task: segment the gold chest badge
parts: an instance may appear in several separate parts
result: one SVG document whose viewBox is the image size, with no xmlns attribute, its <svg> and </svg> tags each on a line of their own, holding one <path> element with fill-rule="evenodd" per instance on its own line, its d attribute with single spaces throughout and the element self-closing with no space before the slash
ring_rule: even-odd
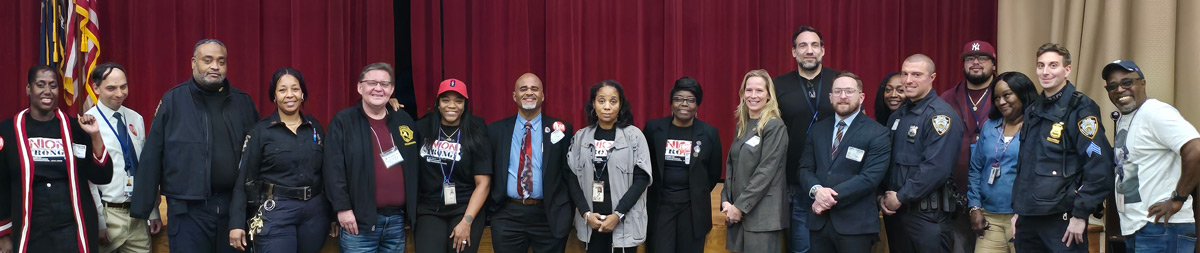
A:
<svg viewBox="0 0 1200 253">
<path fill-rule="evenodd" d="M 406 146 L 415 144 L 415 141 L 413 141 L 413 131 L 406 125 L 401 125 L 398 129 L 399 132 L 404 141 Z"/>
</svg>

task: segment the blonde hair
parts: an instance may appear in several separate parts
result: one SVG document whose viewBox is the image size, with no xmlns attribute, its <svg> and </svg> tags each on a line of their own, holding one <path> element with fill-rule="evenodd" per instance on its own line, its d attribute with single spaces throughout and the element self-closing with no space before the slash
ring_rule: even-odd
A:
<svg viewBox="0 0 1200 253">
<path fill-rule="evenodd" d="M 738 93 L 740 102 L 735 112 L 735 117 L 737 120 L 737 133 L 735 138 L 740 138 L 745 130 L 746 125 L 750 117 L 750 112 L 744 97 L 748 79 L 754 77 L 760 77 L 765 81 L 769 99 L 762 110 L 759 120 L 754 128 L 756 135 L 761 134 L 761 129 L 763 129 L 770 119 L 777 118 L 781 115 L 776 97 L 775 87 L 772 78 L 765 69 L 757 69 L 747 72 L 742 81 L 741 88 Z"/>
</svg>

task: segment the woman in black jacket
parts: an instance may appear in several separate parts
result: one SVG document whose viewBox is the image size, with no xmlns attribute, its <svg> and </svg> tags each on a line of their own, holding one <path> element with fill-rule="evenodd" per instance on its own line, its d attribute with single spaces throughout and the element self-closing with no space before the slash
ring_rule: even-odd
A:
<svg viewBox="0 0 1200 253">
<path fill-rule="evenodd" d="M 703 100 L 703 90 L 697 81 L 687 76 L 676 81 L 670 93 L 671 115 L 646 122 L 644 133 L 648 141 L 652 159 L 652 175 L 659 183 L 650 185 L 648 197 L 649 225 L 648 252 L 703 252 L 707 233 L 712 227 L 710 194 L 716 183 L 720 182 L 722 147 L 717 128 L 696 118 L 697 109 Z"/>
<path fill-rule="evenodd" d="M 491 180 L 491 150 L 487 144 L 488 138 L 485 124 L 482 118 L 473 117 L 467 105 L 468 94 L 465 83 L 456 79 L 448 79 L 441 83 L 434 104 L 434 109 L 418 121 L 418 131 L 426 133 L 424 143 L 421 149 L 421 166 L 419 170 L 418 197 L 419 205 L 415 228 L 416 252 L 477 252 L 485 221 L 481 211 L 487 197 Z"/>
<path fill-rule="evenodd" d="M 258 122 L 246 137 L 239 169 L 240 174 L 234 190 L 231 205 L 229 240 L 234 249 L 245 250 L 248 229 L 255 241 L 254 246 L 258 252 L 317 252 L 323 247 L 331 214 L 329 201 L 323 193 L 324 185 L 322 173 L 324 131 L 320 123 L 311 115 L 302 113 L 301 109 L 306 97 L 307 91 L 304 79 L 298 70 L 291 68 L 281 68 L 274 73 L 268 85 L 269 98 L 277 107 L 276 112 Z M 247 213 L 247 202 L 248 198 L 256 211 Z"/>
</svg>

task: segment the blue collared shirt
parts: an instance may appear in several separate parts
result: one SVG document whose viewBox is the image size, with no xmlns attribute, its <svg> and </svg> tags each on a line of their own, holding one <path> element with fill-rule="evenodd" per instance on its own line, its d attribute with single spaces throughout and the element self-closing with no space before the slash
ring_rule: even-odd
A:
<svg viewBox="0 0 1200 253">
<path fill-rule="evenodd" d="M 1012 206 L 1013 185 L 1017 175 L 1016 165 L 1018 160 L 1019 149 L 1021 145 L 1019 136 L 1023 133 L 1018 132 L 1007 145 L 1007 150 L 1003 141 L 1003 133 L 1004 127 L 1001 123 L 1002 119 L 988 119 L 981 128 L 979 138 L 971 147 L 970 168 L 968 178 L 969 183 L 967 195 L 968 195 L 969 206 L 979 206 L 991 213 L 1008 214 L 1014 213 Z M 1000 169 L 1000 175 L 992 184 L 988 183 L 991 174 L 991 170 L 994 164 L 998 164 Z"/>
<path fill-rule="evenodd" d="M 844 122 L 846 126 L 844 127 L 843 131 L 843 135 L 847 134 L 845 131 L 849 129 L 852 122 L 857 117 L 859 113 L 855 112 L 850 116 L 844 119 L 839 115 L 835 114 L 834 125 L 832 132 L 831 145 L 835 142 L 837 137 L 836 134 L 838 130 L 837 123 L 840 122 Z"/>
<path fill-rule="evenodd" d="M 531 125 L 531 141 L 532 147 L 531 151 L 532 161 L 532 182 L 533 188 L 530 193 L 530 198 L 537 199 L 543 199 L 542 174 L 542 165 L 543 131 L 541 122 L 542 118 L 541 113 L 532 120 L 527 120 L 518 115 L 516 121 L 510 143 L 509 161 L 508 166 L 506 193 L 511 198 L 520 199 L 520 195 L 517 190 L 520 161 L 520 156 L 525 135 L 524 124 L 528 121 Z"/>
</svg>

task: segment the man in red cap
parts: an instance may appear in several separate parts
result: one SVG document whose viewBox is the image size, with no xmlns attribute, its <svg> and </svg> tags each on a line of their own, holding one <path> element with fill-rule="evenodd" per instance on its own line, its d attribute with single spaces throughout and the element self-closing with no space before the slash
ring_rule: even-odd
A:
<svg viewBox="0 0 1200 253">
<path fill-rule="evenodd" d="M 965 44 L 961 55 L 965 80 L 961 81 L 954 87 L 941 93 L 941 98 L 950 104 L 964 122 L 966 127 L 960 148 L 959 156 L 952 170 L 953 181 L 960 199 L 965 198 L 967 187 L 967 179 L 969 168 L 970 147 L 980 133 L 980 128 L 987 119 L 992 105 L 989 93 L 992 81 L 996 71 L 996 56 L 995 49 L 990 43 L 980 40 L 974 40 Z M 969 217 L 959 216 L 951 223 L 950 230 L 954 239 L 954 252 L 970 252 L 974 250 L 975 238 L 972 232 Z M 966 210 L 965 206 L 960 205 L 957 210 Z M 966 203 L 965 200 L 958 203 Z"/>
</svg>

